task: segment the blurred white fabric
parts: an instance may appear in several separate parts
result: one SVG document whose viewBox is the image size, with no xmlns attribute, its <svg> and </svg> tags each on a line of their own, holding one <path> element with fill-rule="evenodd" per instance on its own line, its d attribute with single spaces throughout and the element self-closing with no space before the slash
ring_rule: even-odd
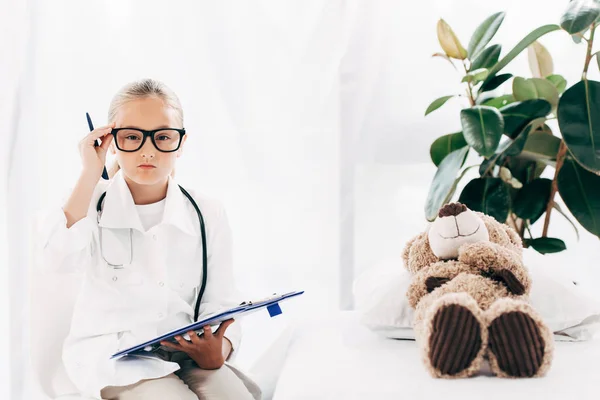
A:
<svg viewBox="0 0 600 400">
<path fill-rule="evenodd" d="M 460 102 L 454 100 L 425 119 L 422 114 L 432 99 L 460 90 L 460 79 L 452 68 L 430 55 L 439 50 L 434 28 L 439 17 L 447 20 L 465 44 L 478 23 L 494 12 L 507 10 L 507 17 L 494 42 L 503 43 L 503 55 L 533 28 L 558 21 L 567 1 L 426 0 L 409 4 L 392 0 L 336 0 L 174 1 L 110 0 L 74 1 L 9 0 L 0 16 L 2 61 L 0 101 L 0 133 L 5 144 L 0 150 L 1 215 L 0 265 L 12 267 L 1 269 L 0 340 L 9 356 L 0 361 L 0 398 L 27 399 L 29 344 L 27 317 L 28 270 L 27 229 L 34 211 L 55 200 L 75 181 L 81 167 L 76 143 L 88 132 L 84 114 L 89 111 L 96 126 L 104 125 L 110 98 L 126 82 L 145 77 L 159 78 L 180 94 L 190 139 L 177 168 L 178 180 L 224 201 L 233 227 L 237 278 L 240 289 L 257 296 L 294 289 L 306 289 L 306 295 L 275 320 L 258 317 L 245 321 L 245 352 L 238 355 L 239 362 L 250 366 L 293 319 L 318 310 L 322 312 L 353 308 L 352 285 L 355 275 L 382 259 L 398 255 L 405 240 L 423 227 L 423 201 L 435 169 L 429 161 L 428 148 L 435 137 L 458 129 Z M 569 226 L 556 214 L 550 230 L 566 240 L 570 250 L 561 259 L 572 273 L 600 280 L 600 271 L 589 271 L 597 257 L 598 240 L 584 233 L 577 244 Z M 554 56 L 555 70 L 574 83 L 580 75 L 584 48 L 573 44 L 566 34 L 553 33 L 541 40 Z M 514 74 L 529 75 L 526 56 L 522 55 L 509 68 Z M 598 79 L 597 68 L 590 68 L 589 78 Z M 47 183 L 59 176 L 62 187 Z"/>
<path fill-rule="evenodd" d="M 53 272 L 42 273 L 43 260 L 39 257 L 39 251 L 35 252 L 35 244 L 31 242 L 31 262 L 28 275 L 30 287 L 29 300 L 30 307 L 27 311 L 28 323 L 32 328 L 29 352 L 31 360 L 31 372 L 36 389 L 40 389 L 39 397 L 44 393 L 52 399 L 59 396 L 76 395 L 78 391 L 69 378 L 62 361 L 62 345 L 69 332 L 76 297 L 83 280 L 83 272 L 75 272 L 67 274 L 60 274 Z M 38 225 L 40 217 L 33 223 L 33 231 L 37 233 L 40 229 Z M 37 237 L 32 232 L 32 238 Z"/>
<path fill-rule="evenodd" d="M 533 379 L 506 379 L 493 376 L 486 361 L 482 366 L 481 375 L 467 379 L 432 379 L 423 365 L 417 344 L 411 340 L 398 340 L 383 338 L 360 324 L 358 311 L 344 311 L 331 314 L 325 318 L 319 316 L 299 324 L 283 348 L 272 349 L 279 352 L 286 351 L 286 360 L 276 371 L 279 377 L 273 390 L 273 400 L 338 399 L 356 400 L 363 399 L 393 400 L 398 399 L 431 399 L 462 400 L 503 400 L 507 398 L 518 400 L 529 400 L 534 393 L 541 398 L 549 400 L 575 399 L 580 400 L 596 400 L 598 396 L 598 359 L 600 355 L 600 339 L 583 342 L 558 342 L 555 346 L 554 360 L 551 369 L 545 377 Z M 318 331 L 302 329 L 303 325 L 319 326 Z"/>
</svg>

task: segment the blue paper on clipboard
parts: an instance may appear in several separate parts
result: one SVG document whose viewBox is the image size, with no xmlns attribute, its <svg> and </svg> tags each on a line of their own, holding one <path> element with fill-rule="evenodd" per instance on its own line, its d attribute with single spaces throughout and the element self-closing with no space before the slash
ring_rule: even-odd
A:
<svg viewBox="0 0 600 400">
<path fill-rule="evenodd" d="M 226 320 L 243 316 L 261 309 L 266 308 L 272 318 L 282 313 L 279 303 L 290 298 L 298 296 L 304 293 L 304 291 L 296 291 L 280 295 L 275 294 L 267 298 L 256 301 L 243 302 L 238 306 L 209 316 L 199 321 L 169 332 L 148 341 L 118 352 L 112 355 L 110 359 L 133 355 L 146 356 L 164 351 L 168 351 L 159 343 L 162 341 L 171 341 L 175 342 L 174 337 L 178 335 L 185 335 L 191 331 L 196 331 L 201 332 L 206 325 L 216 326 Z"/>
</svg>

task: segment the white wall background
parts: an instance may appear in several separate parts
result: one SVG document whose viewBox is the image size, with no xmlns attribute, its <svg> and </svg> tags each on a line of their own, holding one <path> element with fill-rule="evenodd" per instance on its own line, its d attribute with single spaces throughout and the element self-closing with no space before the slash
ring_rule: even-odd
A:
<svg viewBox="0 0 600 400">
<path fill-rule="evenodd" d="M 436 137 L 459 129 L 458 112 L 462 106 L 456 99 L 426 118 L 422 116 L 431 99 L 460 91 L 460 78 L 447 63 L 430 55 L 439 50 L 434 26 L 442 16 L 453 28 L 466 46 L 474 28 L 487 16 L 502 9 L 508 14 L 494 42 L 503 44 L 503 55 L 536 26 L 558 22 L 567 0 L 492 1 L 488 0 L 422 0 L 414 3 L 395 0 L 335 0 L 173 1 L 169 2 L 128 0 L 58 1 L 10 1 L 1 16 L 3 58 L 0 90 L 3 145 L 0 206 L 5 212 L 1 213 L 0 250 L 1 260 L 0 342 L 11 356 L 0 360 L 0 398 L 29 399 L 27 368 L 27 226 L 33 211 L 59 200 L 74 183 L 81 167 L 76 144 L 87 131 L 85 112 L 89 112 L 97 126 L 105 123 L 108 104 L 116 90 L 130 80 L 151 77 L 162 80 L 180 94 L 190 137 L 177 171 L 180 182 L 224 200 L 234 229 L 237 283 L 243 290 L 259 296 L 266 292 L 305 289 L 304 299 L 288 306 L 281 320 L 255 319 L 247 322 L 246 353 L 240 355 L 240 363 L 249 364 L 292 317 L 310 312 L 352 308 L 351 283 L 358 273 L 381 262 L 398 259 L 404 242 L 424 226 L 423 205 L 435 169 L 429 160 L 429 145 Z M 568 225 L 555 216 L 550 232 L 566 239 L 571 251 L 554 258 L 554 268 L 598 283 L 599 240 L 584 232 L 578 244 Z M 540 40 L 554 56 L 555 70 L 566 77 L 570 86 L 580 78 L 585 48 L 574 45 L 566 34 L 557 31 Z M 524 53 L 508 69 L 514 74 L 530 76 Z M 599 79 L 596 65 L 591 65 L 590 79 Z"/>
</svg>

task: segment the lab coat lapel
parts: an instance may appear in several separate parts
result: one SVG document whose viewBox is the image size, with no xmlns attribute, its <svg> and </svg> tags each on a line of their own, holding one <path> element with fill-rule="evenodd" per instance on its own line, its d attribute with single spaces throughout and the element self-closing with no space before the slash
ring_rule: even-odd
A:
<svg viewBox="0 0 600 400">
<path fill-rule="evenodd" d="M 127 229 L 132 228 L 144 232 L 143 228 L 129 188 L 122 174 L 122 170 L 119 170 L 106 190 L 106 195 L 103 202 L 102 213 L 98 225 L 104 228 L 116 228 Z"/>
<path fill-rule="evenodd" d="M 163 223 L 172 225 L 187 234 L 194 236 L 200 236 L 200 229 L 197 214 L 192 204 L 182 192 L 176 181 L 169 175 L 165 208 L 163 218 Z"/>
</svg>

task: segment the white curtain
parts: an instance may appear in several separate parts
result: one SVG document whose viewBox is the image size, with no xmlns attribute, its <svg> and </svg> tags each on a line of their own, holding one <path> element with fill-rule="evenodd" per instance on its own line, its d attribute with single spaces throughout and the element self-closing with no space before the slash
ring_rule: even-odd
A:
<svg viewBox="0 0 600 400">
<path fill-rule="evenodd" d="M 423 204 L 434 169 L 428 158 L 429 144 L 438 136 L 459 129 L 458 101 L 425 118 L 422 113 L 433 98 L 458 91 L 460 79 L 442 60 L 429 57 L 440 49 L 434 32 L 437 19 L 442 17 L 450 23 L 466 46 L 473 29 L 488 15 L 505 9 L 508 15 L 495 41 L 504 44 L 503 54 L 535 27 L 557 21 L 567 1 L 528 1 L 424 0 L 416 2 L 358 0 L 152 1 L 117 0 L 93 1 L 60 0 L 49 2 L 30 0 L 34 4 L 29 15 L 24 2 L 15 2 L 8 17 L 14 24 L 9 75 L 2 74 L 2 135 L 11 148 L 2 147 L 2 193 L 0 204 L 4 209 L 0 241 L 2 273 L 1 327 L 10 312 L 10 335 L 11 399 L 24 398 L 27 375 L 27 288 L 27 228 L 33 211 L 58 202 L 75 182 L 81 166 L 76 144 L 88 131 L 84 113 L 89 111 L 96 126 L 105 124 L 109 100 L 124 83 L 147 76 L 163 81 L 177 92 L 183 104 L 189 141 L 176 170 L 179 182 L 225 201 L 234 233 L 237 283 L 244 292 L 258 296 L 294 289 L 307 290 L 304 298 L 284 306 L 293 315 L 352 308 L 352 282 L 358 273 L 384 260 L 399 260 L 403 243 L 424 226 Z M 584 49 L 573 45 L 567 36 L 556 33 L 541 40 L 554 56 L 555 68 L 572 83 L 578 79 Z M 250 362 L 276 334 L 282 323 L 258 319 L 246 329 L 246 340 L 254 344 L 241 361 Z M 598 245 L 588 234 L 576 245 L 566 226 L 564 235 L 581 253 Z M 528 74 L 526 57 L 521 56 L 510 69 L 514 74 Z M 8 362 L 3 360 L 0 390 L 6 389 Z M 581 263 L 591 263 L 592 259 L 581 256 Z"/>
<path fill-rule="evenodd" d="M 24 99 L 24 95 L 28 88 L 28 74 L 30 70 L 32 50 L 31 43 L 32 30 L 31 5 L 30 1 L 4 1 L 1 6 L 0 19 L 1 32 L 0 51 L 2 58 L 0 66 L 0 138 L 3 144 L 0 148 L 0 232 L 0 352 L 4 355 L 0 359 L 0 398 L 21 398 L 13 396 L 21 385 L 25 376 L 24 369 L 23 335 L 28 335 L 23 331 L 25 318 L 20 314 L 24 306 L 20 303 L 26 298 L 24 281 L 22 272 L 27 252 L 27 234 L 25 226 L 19 223 L 19 219 L 26 216 L 28 212 L 16 212 L 15 200 L 25 192 L 15 193 L 13 184 L 15 178 L 21 177 L 17 161 L 19 143 L 25 142 L 20 138 Z M 32 186 L 38 186 L 37 180 Z"/>
</svg>

